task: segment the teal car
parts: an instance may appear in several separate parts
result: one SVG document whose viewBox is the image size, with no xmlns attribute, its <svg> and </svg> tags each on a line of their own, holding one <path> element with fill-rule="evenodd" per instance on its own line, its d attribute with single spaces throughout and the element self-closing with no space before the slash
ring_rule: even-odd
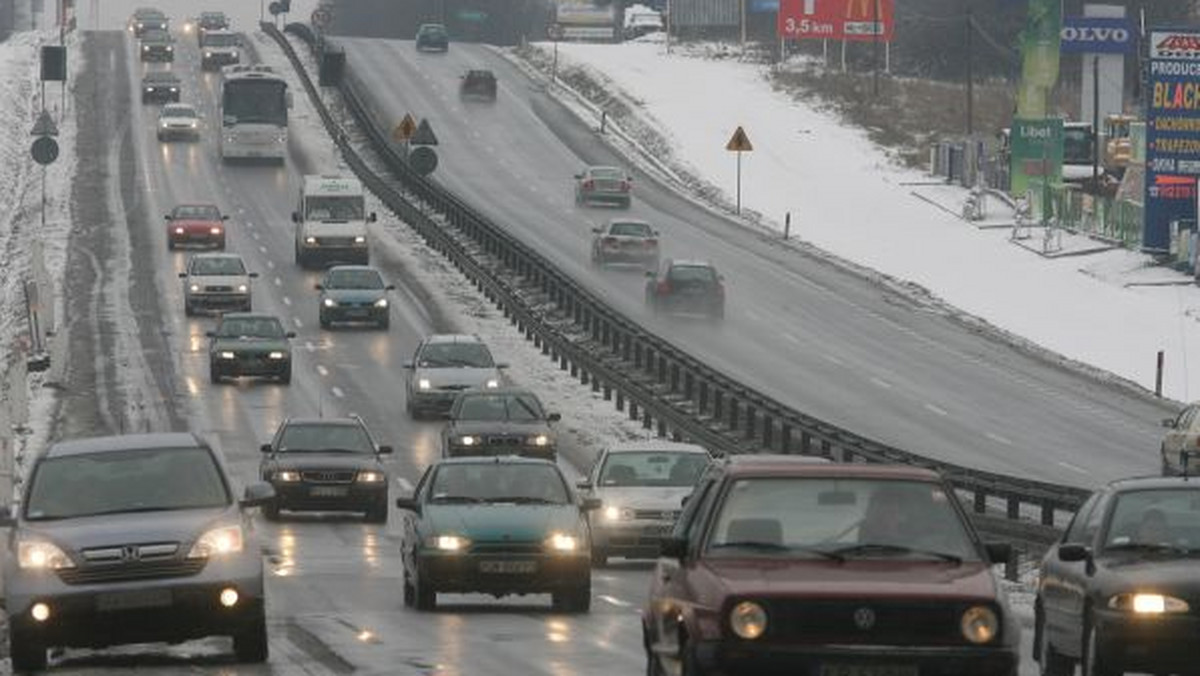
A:
<svg viewBox="0 0 1200 676">
<path fill-rule="evenodd" d="M 284 384 L 290 383 L 292 372 L 292 355 L 290 339 L 296 337 L 294 332 L 286 331 L 279 319 L 271 315 L 252 313 L 227 313 L 222 316 L 215 330 L 206 333 L 209 340 L 210 383 L 218 384 L 225 378 L 245 376 L 273 378 Z"/>
<path fill-rule="evenodd" d="M 322 282 L 314 286 L 320 292 L 319 301 L 319 320 L 321 328 L 329 328 L 336 322 L 366 322 L 386 330 L 390 322 L 388 292 L 395 289 L 394 285 L 387 284 L 378 270 L 367 266 L 343 265 L 330 268 L 325 274 Z"/>
<path fill-rule="evenodd" d="M 551 593 L 554 609 L 567 612 L 588 612 L 591 598 L 590 539 L 584 512 L 599 507 L 599 500 L 578 500 L 556 464 L 545 460 L 507 456 L 446 459 L 429 466 L 411 498 L 399 498 L 395 504 L 405 513 L 402 552 L 405 605 L 421 610 L 435 609 L 438 593 L 483 593 L 495 596 Z"/>
</svg>

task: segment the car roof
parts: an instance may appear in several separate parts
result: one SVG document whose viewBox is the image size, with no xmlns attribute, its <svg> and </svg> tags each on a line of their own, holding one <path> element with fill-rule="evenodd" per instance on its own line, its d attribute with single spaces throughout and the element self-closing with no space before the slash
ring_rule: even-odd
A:
<svg viewBox="0 0 1200 676">
<path fill-rule="evenodd" d="M 316 425 L 339 426 L 362 426 L 362 422 L 358 418 L 352 417 L 292 417 L 285 420 L 285 425 Z"/>
<path fill-rule="evenodd" d="M 439 459 L 434 465 L 488 464 L 546 465 L 558 467 L 553 461 L 525 456 L 511 455 L 503 456 L 465 456 Z"/>
<path fill-rule="evenodd" d="M 608 220 L 608 224 L 610 227 L 615 224 L 633 224 L 644 225 L 650 227 L 651 224 L 646 220 L 635 218 L 626 218 L 620 217 L 618 218 L 612 218 Z"/>
<path fill-rule="evenodd" d="M 906 465 L 863 463 L 833 463 L 822 457 L 797 455 L 764 454 L 760 455 L 735 455 L 728 458 L 725 473 L 731 477 L 773 477 L 780 476 L 795 477 L 899 480 L 941 482 L 940 475 L 932 470 Z"/>
<path fill-rule="evenodd" d="M 186 103 L 167 103 L 160 110 L 160 115 L 168 112 L 169 111 L 176 111 L 184 109 L 196 112 L 196 109 L 194 105 Z M 209 206 L 207 205 L 193 205 L 196 206 Z"/>
<path fill-rule="evenodd" d="M 673 259 L 668 262 L 670 267 L 695 267 L 716 268 L 710 261 L 695 259 Z"/>
<path fill-rule="evenodd" d="M 474 343 L 483 344 L 484 342 L 479 336 L 472 334 L 433 334 L 425 338 L 425 343 L 430 344 L 461 343 Z"/>
<path fill-rule="evenodd" d="M 611 445 L 607 450 L 609 454 L 616 454 L 638 452 L 680 452 L 711 455 L 706 449 L 698 445 L 694 444 L 655 439 L 640 441 L 623 442 Z"/>
<path fill-rule="evenodd" d="M 193 260 L 198 259 L 211 258 L 209 259 L 224 258 L 235 258 L 241 260 L 242 258 L 239 254 L 230 252 L 206 252 L 204 253 L 198 253 L 191 256 Z"/>
<path fill-rule="evenodd" d="M 419 25 L 419 30 L 423 30 L 438 29 L 445 30 L 445 25 L 441 23 L 425 23 Z"/>
<path fill-rule="evenodd" d="M 619 167 L 614 166 L 610 165 L 592 165 L 586 168 L 589 172 L 604 171 L 613 171 L 618 172 L 624 174 L 624 170 Z"/>
<path fill-rule="evenodd" d="M 222 11 L 213 11 L 209 10 L 207 11 L 201 11 L 200 14 L 201 17 L 205 17 L 218 18 L 216 17 L 224 18 L 226 14 Z"/>
<path fill-rule="evenodd" d="M 131 450 L 138 450 L 160 448 L 207 448 L 205 444 L 192 433 L 151 433 L 147 434 L 113 435 L 60 441 L 50 446 L 42 456 L 49 458 Z"/>
<path fill-rule="evenodd" d="M 224 35 L 235 36 L 238 34 L 236 32 L 228 29 L 210 29 L 205 31 L 205 36 L 222 36 Z"/>
<path fill-rule="evenodd" d="M 327 273 L 335 271 L 365 271 L 379 273 L 378 269 L 374 267 L 366 265 L 335 265 L 337 266 L 332 266 L 326 270 Z"/>
<path fill-rule="evenodd" d="M 248 319 L 271 320 L 282 323 L 277 316 L 264 313 L 242 312 L 230 312 L 221 314 L 220 321 L 235 319 Z"/>
<path fill-rule="evenodd" d="M 143 78 L 143 82 L 150 81 L 175 82 L 179 82 L 180 80 L 178 76 L 172 72 L 168 71 L 153 71 L 146 74 Z"/>
<path fill-rule="evenodd" d="M 1200 471 L 1196 471 L 1198 476 L 1187 478 L 1181 476 L 1167 477 L 1156 475 L 1124 478 L 1111 481 L 1107 486 L 1116 492 L 1124 492 L 1147 489 L 1180 488 L 1192 488 L 1200 490 Z"/>
</svg>

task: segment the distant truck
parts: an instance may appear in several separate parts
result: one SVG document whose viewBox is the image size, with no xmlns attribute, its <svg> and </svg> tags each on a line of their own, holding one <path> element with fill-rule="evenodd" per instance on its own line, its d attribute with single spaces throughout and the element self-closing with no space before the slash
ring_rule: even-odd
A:
<svg viewBox="0 0 1200 676">
<path fill-rule="evenodd" d="M 306 175 L 303 180 L 297 210 L 292 213 L 292 219 L 295 224 L 295 262 L 302 267 L 338 264 L 369 264 L 369 254 L 367 224 L 376 220 L 376 214 L 365 212 L 365 190 L 358 179 L 344 176 Z"/>
<path fill-rule="evenodd" d="M 631 40 L 652 33 L 664 31 L 664 22 L 660 12 L 644 5 L 635 4 L 626 8 L 624 12 L 624 22 L 622 32 L 624 39 Z"/>
</svg>

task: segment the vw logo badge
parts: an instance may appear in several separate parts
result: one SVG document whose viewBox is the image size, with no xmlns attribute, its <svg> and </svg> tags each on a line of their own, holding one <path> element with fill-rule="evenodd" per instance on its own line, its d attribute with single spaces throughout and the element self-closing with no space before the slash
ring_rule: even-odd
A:
<svg viewBox="0 0 1200 676">
<path fill-rule="evenodd" d="M 876 622 L 876 616 L 874 610 L 864 607 L 856 610 L 853 616 L 854 623 L 857 628 L 864 631 L 873 628 Z"/>
</svg>

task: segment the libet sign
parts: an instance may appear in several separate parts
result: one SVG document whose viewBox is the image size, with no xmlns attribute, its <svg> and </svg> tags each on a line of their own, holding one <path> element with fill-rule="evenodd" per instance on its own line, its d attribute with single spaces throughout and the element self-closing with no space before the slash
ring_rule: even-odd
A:
<svg viewBox="0 0 1200 676">
<path fill-rule="evenodd" d="M 1200 175 L 1200 30 L 1154 30 L 1150 32 L 1146 126 L 1145 220 L 1143 234 L 1143 248 L 1153 251 L 1169 251 L 1171 221 L 1195 220 L 1197 215 L 1197 179 Z"/>
<path fill-rule="evenodd" d="M 819 39 L 890 42 L 893 38 L 895 9 L 894 0 L 780 0 L 777 27 L 779 37 L 786 39 Z"/>
<path fill-rule="evenodd" d="M 1061 52 L 1066 53 L 1106 53 L 1125 54 L 1133 52 L 1136 45 L 1136 34 L 1131 20 L 1120 18 L 1067 17 L 1061 30 Z"/>
</svg>

